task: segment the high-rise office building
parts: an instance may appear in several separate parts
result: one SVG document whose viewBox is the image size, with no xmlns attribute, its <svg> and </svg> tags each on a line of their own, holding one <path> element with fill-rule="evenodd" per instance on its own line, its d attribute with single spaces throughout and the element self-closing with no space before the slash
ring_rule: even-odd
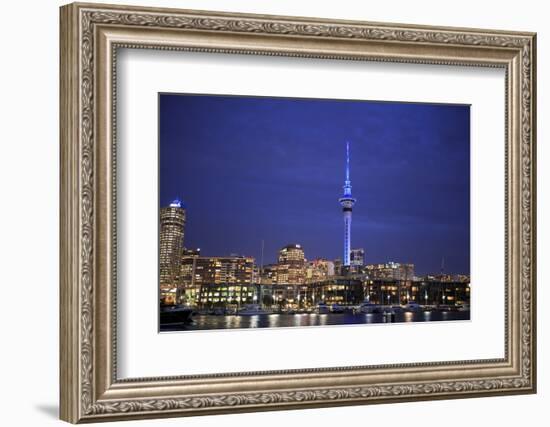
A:
<svg viewBox="0 0 550 427">
<path fill-rule="evenodd" d="M 252 284 L 254 280 L 254 263 L 255 261 L 253 257 L 237 256 L 231 256 L 227 257 L 200 257 L 196 259 L 195 277 L 197 282 L 211 284 Z"/>
<path fill-rule="evenodd" d="M 306 263 L 306 279 L 308 283 L 319 282 L 327 279 L 335 275 L 335 270 L 333 262 L 325 259 L 315 259 Z"/>
<path fill-rule="evenodd" d="M 343 266 L 342 259 L 338 258 L 337 258 L 333 261 L 334 269 L 334 274 L 338 276 L 342 275 Z"/>
<path fill-rule="evenodd" d="M 176 199 L 167 206 L 160 209 L 159 250 L 159 281 L 161 297 L 165 303 L 176 303 L 177 301 L 180 284 L 180 271 L 181 259 L 183 248 L 186 218 L 186 212 L 185 208 L 180 200 Z"/>
<path fill-rule="evenodd" d="M 200 291 L 200 282 L 196 284 L 197 278 L 195 273 L 197 262 L 200 256 L 200 249 L 190 249 L 184 248 L 182 255 L 180 273 L 180 280 L 183 291 L 183 300 L 187 303 L 195 303 L 196 300 Z"/>
<path fill-rule="evenodd" d="M 259 284 L 264 285 L 272 285 L 277 284 L 277 264 L 268 264 L 263 266 L 259 275 Z"/>
<path fill-rule="evenodd" d="M 356 201 L 356 199 L 352 197 L 352 189 L 350 177 L 350 160 L 349 141 L 346 145 L 346 163 L 345 182 L 343 187 L 344 191 L 343 196 L 339 200 L 341 207 L 342 205 L 344 220 L 344 243 L 343 266 L 349 269 L 350 263 L 351 233 L 352 209 Z"/>
<path fill-rule="evenodd" d="M 303 248 L 298 244 L 290 244 L 279 250 L 277 269 L 277 284 L 301 284 L 305 283 L 305 257 Z"/>
<path fill-rule="evenodd" d="M 357 271 L 362 267 L 364 266 L 365 260 L 365 250 L 362 248 L 358 248 L 356 249 L 352 249 L 350 253 L 350 266 L 351 266 L 353 270 Z"/>
<path fill-rule="evenodd" d="M 251 285 L 255 283 L 254 270 L 255 261 L 253 257 L 238 256 L 218 257 L 200 257 L 198 251 L 184 251 L 181 261 L 181 280 L 186 302 L 193 303 L 197 303 L 200 290 L 205 286 L 216 285 Z"/>
<path fill-rule="evenodd" d="M 389 262 L 382 264 L 370 264 L 365 267 L 365 271 L 371 278 L 380 279 L 388 279 L 408 281 L 413 280 L 415 275 L 414 268 L 414 264 L 404 263 Z"/>
</svg>

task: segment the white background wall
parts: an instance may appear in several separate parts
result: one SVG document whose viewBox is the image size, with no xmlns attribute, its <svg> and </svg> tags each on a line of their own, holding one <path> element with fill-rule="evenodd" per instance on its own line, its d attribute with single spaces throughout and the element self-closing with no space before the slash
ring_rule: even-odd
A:
<svg viewBox="0 0 550 427">
<path fill-rule="evenodd" d="M 0 87 L 0 201 L 0 328 L 1 334 L 0 369 L 1 419 L 3 425 L 42 426 L 60 424 L 57 418 L 58 386 L 58 120 L 58 7 L 61 3 L 57 0 L 6 2 L 2 4 Z M 542 239 L 549 233 L 550 202 L 549 179 L 550 150 L 545 144 L 550 128 L 543 119 L 550 116 L 548 80 L 544 77 L 550 75 L 550 35 L 544 3 L 533 0 L 487 2 L 464 0 L 459 2 L 407 1 L 360 2 L 355 0 L 321 1 L 276 0 L 271 1 L 221 0 L 143 1 L 133 0 L 133 4 L 144 5 L 349 19 L 534 31 L 538 32 L 538 158 L 538 181 L 539 319 L 538 323 L 539 379 L 539 395 L 501 397 L 262 413 L 132 422 L 123 425 L 162 425 L 212 426 L 222 424 L 249 426 L 283 424 L 329 426 L 342 423 L 381 425 L 403 423 L 411 427 L 431 425 L 459 426 L 476 425 L 487 422 L 498 426 L 545 425 L 548 414 L 550 377 L 546 365 L 550 351 L 550 337 L 544 336 L 550 320 L 546 307 L 549 296 L 546 284 L 550 278 L 550 269 L 545 261 L 550 255 L 550 241 Z"/>
</svg>

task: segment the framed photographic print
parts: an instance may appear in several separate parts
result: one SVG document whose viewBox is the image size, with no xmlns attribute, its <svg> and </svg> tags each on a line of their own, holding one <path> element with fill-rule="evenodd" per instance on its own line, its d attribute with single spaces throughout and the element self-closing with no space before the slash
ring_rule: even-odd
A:
<svg viewBox="0 0 550 427">
<path fill-rule="evenodd" d="M 322 99 L 255 97 L 160 93 L 159 98 L 159 211 L 160 331 L 265 328 L 405 322 L 469 320 L 470 206 L 470 105 L 377 102 Z M 352 213 L 358 201 L 358 209 L 352 226 Z"/>
<path fill-rule="evenodd" d="M 449 28 L 74 3 L 61 8 L 61 418 L 70 423 L 526 393 L 536 391 L 535 276 L 535 33 Z"/>
</svg>

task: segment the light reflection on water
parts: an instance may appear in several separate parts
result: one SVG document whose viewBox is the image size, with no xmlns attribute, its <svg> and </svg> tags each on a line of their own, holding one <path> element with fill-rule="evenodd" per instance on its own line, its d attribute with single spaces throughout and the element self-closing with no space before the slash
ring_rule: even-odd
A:
<svg viewBox="0 0 550 427">
<path fill-rule="evenodd" d="M 278 317 L 281 315 L 275 314 L 272 314 L 268 315 L 268 327 L 273 328 L 278 327 Z"/>
<path fill-rule="evenodd" d="M 259 323 L 259 315 L 254 315 L 250 317 L 250 322 L 249 327 L 252 328 L 257 328 Z M 237 317 L 241 317 L 239 316 L 234 316 Z"/>
<path fill-rule="evenodd" d="M 389 319 L 382 314 L 376 313 L 365 314 L 361 313 L 334 313 L 326 314 L 308 313 L 286 314 L 264 314 L 248 316 L 230 315 L 193 315 L 193 323 L 175 328 L 166 328 L 161 326 L 161 330 L 204 330 L 227 329 L 246 329 L 315 326 L 360 324 L 416 322 L 462 320 L 470 320 L 470 312 L 440 312 L 436 311 L 428 312 L 418 311 L 420 312 L 410 312 L 396 313 L 393 319 Z"/>
</svg>

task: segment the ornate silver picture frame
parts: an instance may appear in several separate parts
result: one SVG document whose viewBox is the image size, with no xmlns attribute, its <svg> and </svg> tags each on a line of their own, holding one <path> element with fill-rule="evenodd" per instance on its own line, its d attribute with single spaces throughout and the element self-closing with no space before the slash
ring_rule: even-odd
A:
<svg viewBox="0 0 550 427">
<path fill-rule="evenodd" d="M 61 7 L 60 120 L 61 149 L 60 262 L 60 418 L 71 423 L 289 409 L 527 393 L 536 392 L 536 192 L 535 149 L 536 37 L 533 33 L 329 20 L 91 4 L 72 4 Z M 505 100 L 505 174 L 502 178 L 505 186 L 505 230 L 505 273 L 504 357 L 496 359 L 351 366 L 178 376 L 122 379 L 117 375 L 117 302 L 116 115 L 117 51 L 122 48 L 163 50 L 347 60 L 501 68 L 506 74 L 502 96 Z"/>
</svg>

